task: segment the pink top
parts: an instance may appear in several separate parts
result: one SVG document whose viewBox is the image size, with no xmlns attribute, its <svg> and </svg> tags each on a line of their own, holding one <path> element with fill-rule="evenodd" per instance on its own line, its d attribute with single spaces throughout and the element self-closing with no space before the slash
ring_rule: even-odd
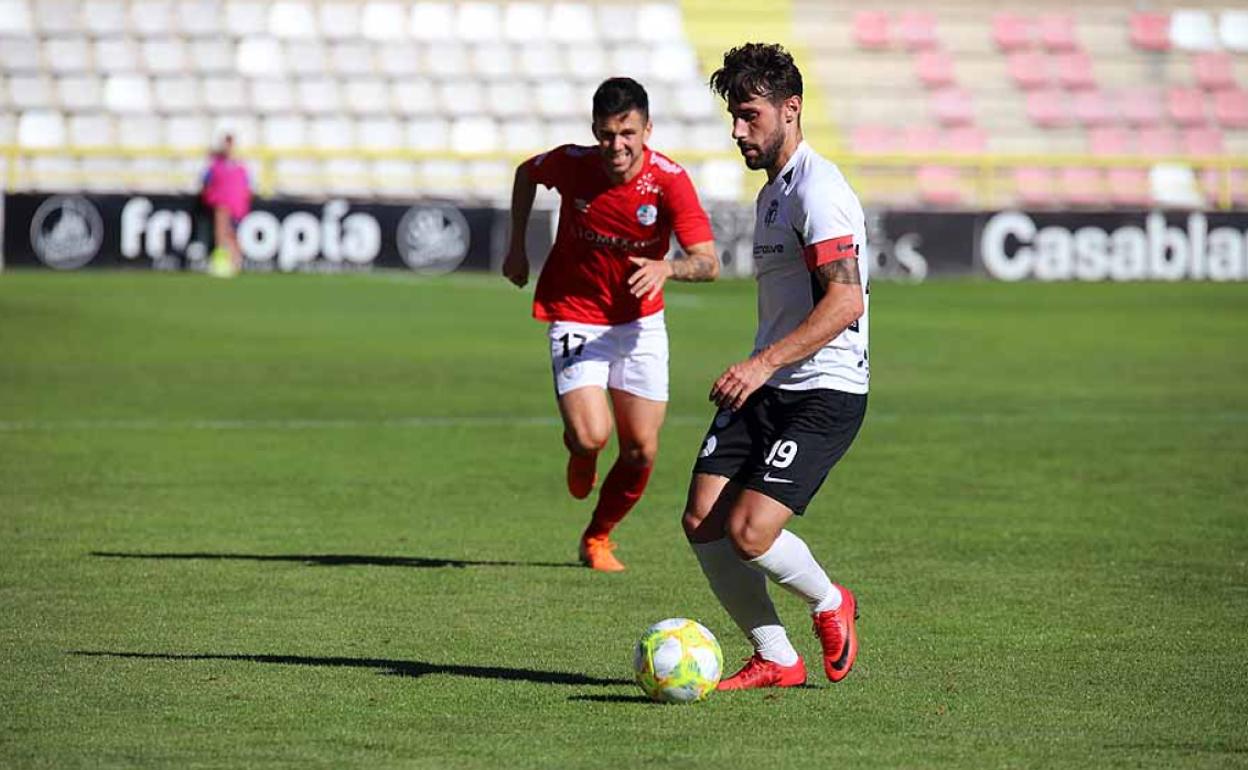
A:
<svg viewBox="0 0 1248 770">
<path fill-rule="evenodd" d="M 249 212 L 251 204 L 251 190 L 247 172 L 244 166 L 224 157 L 215 157 L 204 175 L 202 197 L 205 204 L 211 207 L 225 206 L 233 220 L 240 220 Z"/>
</svg>

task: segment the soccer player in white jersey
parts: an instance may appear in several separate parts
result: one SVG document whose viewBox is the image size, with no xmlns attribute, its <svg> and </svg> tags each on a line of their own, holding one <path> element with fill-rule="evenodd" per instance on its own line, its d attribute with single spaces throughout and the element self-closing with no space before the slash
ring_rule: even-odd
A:
<svg viewBox="0 0 1248 770">
<path fill-rule="evenodd" d="M 846 587 L 833 583 L 803 540 L 785 527 L 803 512 L 830 470 L 849 448 L 865 416 L 869 376 L 867 356 L 867 265 L 864 258 L 865 224 L 860 203 L 837 167 L 804 143 L 801 127 L 802 77 L 790 54 L 780 46 L 750 43 L 728 51 L 710 85 L 727 103 L 734 138 L 748 168 L 766 170 L 768 182 L 758 194 L 753 248 L 758 284 L 758 329 L 751 356 L 729 367 L 714 383 L 709 398 L 719 406 L 695 464 L 683 519 L 685 533 L 716 596 L 756 650 L 739 672 L 719 683 L 722 690 L 801 685 L 806 681 L 806 668 L 779 619 L 768 592 L 768 578 L 803 599 L 809 607 L 828 679 L 838 683 L 848 674 L 857 654 L 855 595 Z"/>
</svg>

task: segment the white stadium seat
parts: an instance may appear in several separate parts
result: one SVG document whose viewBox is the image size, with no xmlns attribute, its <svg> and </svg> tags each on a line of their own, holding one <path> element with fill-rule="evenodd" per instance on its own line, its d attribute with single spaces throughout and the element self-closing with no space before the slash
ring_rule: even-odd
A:
<svg viewBox="0 0 1248 770">
<path fill-rule="evenodd" d="M 203 106 L 201 89 L 199 79 L 190 76 L 156 77 L 152 85 L 155 104 L 157 110 L 167 114 L 199 111 Z"/>
<path fill-rule="evenodd" d="M 688 141 L 688 149 L 704 152 L 729 152 L 733 150 L 733 144 L 729 127 L 726 121 L 694 123 L 690 128 L 687 135 Z"/>
<path fill-rule="evenodd" d="M 119 0 L 85 0 L 82 9 L 84 27 L 91 34 L 96 36 L 120 34 L 127 29 L 126 6 Z"/>
<path fill-rule="evenodd" d="M 12 75 L 8 82 L 9 102 L 19 110 L 44 109 L 52 107 L 57 102 L 54 83 L 49 79 L 40 75 Z"/>
<path fill-rule="evenodd" d="M 502 15 L 500 7 L 495 2 L 478 2 L 470 0 L 458 5 L 455 20 L 455 35 L 459 40 L 471 42 L 496 41 L 502 37 Z"/>
<path fill-rule="evenodd" d="M 232 73 L 237 72 L 234 42 L 213 38 L 192 39 L 190 46 L 190 56 L 200 75 L 216 73 Z"/>
<path fill-rule="evenodd" d="M 77 3 L 70 0 L 38 0 L 31 4 L 34 12 L 34 26 L 42 35 L 55 34 L 72 34 L 79 32 L 80 8 Z"/>
<path fill-rule="evenodd" d="M 225 4 L 225 31 L 230 35 L 237 38 L 260 35 L 268 28 L 268 4 L 251 0 L 233 0 Z"/>
<path fill-rule="evenodd" d="M 735 200 L 742 187 L 745 172 L 743 164 L 733 159 L 713 159 L 699 165 L 695 179 L 700 196 L 708 200 Z"/>
<path fill-rule="evenodd" d="M 131 6 L 131 27 L 139 36 L 166 39 L 173 33 L 175 27 L 173 13 L 174 9 L 172 3 L 164 0 L 135 0 Z"/>
<path fill-rule="evenodd" d="M 341 92 L 337 81 L 329 78 L 310 78 L 297 81 L 296 89 L 297 93 L 297 101 L 304 112 L 311 114 L 330 114 L 342 112 L 343 106 Z"/>
<path fill-rule="evenodd" d="M 432 82 L 424 78 L 410 78 L 394 82 L 391 89 L 394 104 L 398 113 L 402 115 L 413 116 L 429 115 L 436 114 L 438 110 L 438 103 L 437 94 Z"/>
<path fill-rule="evenodd" d="M 411 161 L 392 159 L 378 159 L 371 164 L 373 186 L 379 194 L 386 195 L 409 196 L 416 186 L 417 164 Z"/>
<path fill-rule="evenodd" d="M 609 67 L 606 53 L 602 44 L 571 44 L 565 48 L 564 54 L 567 62 L 570 74 L 578 79 L 600 81 L 613 74 Z"/>
<path fill-rule="evenodd" d="M 614 4 L 598 5 L 597 12 L 597 28 L 600 32 L 602 39 L 614 43 L 631 43 L 639 40 L 637 25 L 637 11 L 634 5 Z"/>
<path fill-rule="evenodd" d="M 89 43 L 84 36 L 46 38 L 42 46 L 43 60 L 51 72 L 58 74 L 86 72 L 91 68 L 91 53 Z"/>
<path fill-rule="evenodd" d="M 705 85 L 698 81 L 684 83 L 675 87 L 672 100 L 678 116 L 693 120 L 717 118 L 720 114 L 719 106 L 716 98 Z"/>
<path fill-rule="evenodd" d="M 315 76 L 324 75 L 328 70 L 328 53 L 321 41 L 298 41 L 286 41 L 285 48 L 284 61 L 291 74 L 301 76 Z"/>
<path fill-rule="evenodd" d="M 357 138 L 359 147 L 368 150 L 391 150 L 404 148 L 404 127 L 397 119 L 390 117 L 368 117 L 360 120 L 357 125 Z"/>
<path fill-rule="evenodd" d="M 152 100 L 148 79 L 144 76 L 132 74 L 109 76 L 105 82 L 105 103 L 110 110 L 118 113 L 151 112 Z"/>
<path fill-rule="evenodd" d="M 140 69 L 139 49 L 133 40 L 126 38 L 102 38 L 95 41 L 94 48 L 94 60 L 96 68 L 101 74 L 110 74 L 133 73 Z"/>
<path fill-rule="evenodd" d="M 510 185 L 513 169 L 505 162 L 493 160 L 475 160 L 468 163 L 468 176 L 471 190 L 477 197 L 497 201 L 500 205 L 504 205 L 510 193 Z"/>
<path fill-rule="evenodd" d="M 480 116 L 486 109 L 485 91 L 482 83 L 478 81 L 469 79 L 440 81 L 437 85 L 438 98 L 443 114 L 452 117 L 459 117 Z"/>
<path fill-rule="evenodd" d="M 117 123 L 118 142 L 121 146 L 129 148 L 147 148 L 160 146 L 163 141 L 163 125 L 160 119 L 150 115 L 132 115 L 118 116 Z"/>
<path fill-rule="evenodd" d="M 471 62 L 465 46 L 442 42 L 425 46 L 425 54 L 424 71 L 445 77 L 467 77 L 473 74 Z"/>
<path fill-rule="evenodd" d="M 671 83 L 688 82 L 697 82 L 700 78 L 697 58 L 691 47 L 682 41 L 667 43 L 651 48 L 649 59 L 649 73 L 652 78 Z"/>
<path fill-rule="evenodd" d="M 579 42 L 592 41 L 597 38 L 597 28 L 591 6 L 587 4 L 577 3 L 557 2 L 550 8 L 549 31 L 552 39 L 564 42 Z"/>
<path fill-rule="evenodd" d="M 348 108 L 353 114 L 362 115 L 390 114 L 392 111 L 390 90 L 386 81 L 373 78 L 348 80 L 343 83 L 343 89 L 345 101 Z"/>
<path fill-rule="evenodd" d="M 306 2 L 293 2 L 289 0 L 282 0 L 273 3 L 269 11 L 268 32 L 275 37 L 284 39 L 291 38 L 309 39 L 317 37 L 318 33 L 315 14 L 311 5 Z"/>
<path fill-rule="evenodd" d="M 502 145 L 505 150 L 511 152 L 535 152 L 545 149 L 544 142 L 545 138 L 542 122 L 532 118 L 509 120 L 502 122 Z"/>
<path fill-rule="evenodd" d="M 0 111 L 0 144 L 11 144 L 16 142 L 17 132 L 17 116 L 7 111 Z"/>
<path fill-rule="evenodd" d="M 211 136 L 215 139 L 230 133 L 235 139 L 235 146 L 242 148 L 260 145 L 260 124 L 253 114 L 235 113 L 212 116 Z"/>
<path fill-rule="evenodd" d="M 569 143 L 583 145 L 589 144 L 594 141 L 588 120 L 582 119 L 566 119 L 549 120 L 544 122 L 545 137 L 541 147 L 547 148 Z"/>
<path fill-rule="evenodd" d="M 292 114 L 280 116 L 270 116 L 263 121 L 262 140 L 264 146 L 274 148 L 295 148 L 302 147 L 308 144 L 308 133 L 307 120 L 301 115 Z"/>
<path fill-rule="evenodd" d="M 361 20 L 361 32 L 364 37 L 371 40 L 394 40 L 405 36 L 405 26 L 408 21 L 403 4 L 396 2 L 368 2 L 364 5 Z"/>
<path fill-rule="evenodd" d="M 295 111 L 297 106 L 293 84 L 288 80 L 281 78 L 260 78 L 250 81 L 251 106 L 260 114 L 283 114 Z"/>
<path fill-rule="evenodd" d="M 510 118 L 524 116 L 532 114 L 534 97 L 526 81 L 518 79 L 495 80 L 487 85 L 485 99 L 487 107 L 494 116 L 501 118 Z"/>
<path fill-rule="evenodd" d="M 168 117 L 163 123 L 163 140 L 166 145 L 179 149 L 208 148 L 213 140 L 211 126 L 206 116 L 193 114 Z"/>
<path fill-rule="evenodd" d="M 319 6 L 319 25 L 325 38 L 332 39 L 344 39 L 355 38 L 360 35 L 360 16 L 358 2 L 326 2 Z"/>
<path fill-rule="evenodd" d="M 0 0 L 0 37 L 5 38 L 13 37 L 18 38 L 25 37 L 33 34 L 33 24 L 27 3 L 23 0 Z M 1 45 L 9 45 L 11 41 L 5 40 Z"/>
<path fill-rule="evenodd" d="M 32 73 L 40 71 L 41 67 L 40 48 L 34 38 L 2 38 L 0 42 L 0 69 L 8 73 Z"/>
<path fill-rule="evenodd" d="M 241 77 L 229 75 L 218 75 L 204 78 L 202 82 L 203 103 L 206 109 L 215 113 L 225 113 L 251 109 L 245 82 Z"/>
<path fill-rule="evenodd" d="M 644 45 L 631 44 L 629 45 L 618 45 L 612 48 L 608 54 L 609 70 L 614 73 L 648 73 L 651 61 L 651 54 L 649 48 Z"/>
<path fill-rule="evenodd" d="M 560 47 L 552 43 L 541 43 L 521 47 L 518 65 L 520 73 L 534 79 L 542 79 L 563 76 L 569 69 L 564 63 Z"/>
<path fill-rule="evenodd" d="M 362 41 L 341 41 L 331 44 L 329 61 L 331 71 L 340 76 L 361 75 L 372 75 L 375 71 L 373 64 L 373 49 L 375 44 Z"/>
<path fill-rule="evenodd" d="M 1176 49 L 1191 51 L 1210 51 L 1217 48 L 1217 38 L 1213 17 L 1208 11 L 1193 9 L 1176 9 L 1170 15 L 1170 40 Z"/>
<path fill-rule="evenodd" d="M 356 143 L 354 122 L 347 117 L 336 116 L 323 116 L 312 119 L 310 127 L 310 135 L 311 143 L 319 149 L 332 150 L 346 150 L 352 148 Z"/>
<path fill-rule="evenodd" d="M 569 118 L 579 114 L 587 114 L 590 102 L 577 99 L 577 91 L 570 82 L 563 80 L 548 80 L 537 83 L 535 99 L 538 114 L 547 118 Z"/>
<path fill-rule="evenodd" d="M 1219 37 L 1223 46 L 1228 50 L 1240 53 L 1248 53 L 1248 10 L 1223 10 L 1219 18 Z"/>
<path fill-rule="evenodd" d="M 503 22 L 503 37 L 507 40 L 521 45 L 543 40 L 547 37 L 548 23 L 546 5 L 532 2 L 511 2 L 506 4 Z"/>
<path fill-rule="evenodd" d="M 515 64 L 511 46 L 504 43 L 491 42 L 475 44 L 471 49 L 472 68 L 477 75 L 490 78 L 498 78 L 510 76 L 515 72 Z"/>
<path fill-rule="evenodd" d="M 355 158 L 332 158 L 325 161 L 324 166 L 325 177 L 324 182 L 325 186 L 331 194 L 350 196 L 368 195 L 371 178 L 370 167 L 366 161 Z"/>
<path fill-rule="evenodd" d="M 175 17 L 179 28 L 186 36 L 194 38 L 210 38 L 220 36 L 224 31 L 219 0 L 181 0 L 175 8 Z"/>
<path fill-rule="evenodd" d="M 429 116 L 409 120 L 405 127 L 405 143 L 408 148 L 420 151 L 434 151 L 443 150 L 449 146 L 450 128 L 448 122 L 440 117 Z"/>
<path fill-rule="evenodd" d="M 274 164 L 274 184 L 277 192 L 287 194 L 317 194 L 322 192 L 322 182 L 324 175 L 319 162 L 313 159 L 305 158 L 286 158 L 277 160 Z"/>
<path fill-rule="evenodd" d="M 103 105 L 103 88 L 100 79 L 93 75 L 76 75 L 61 78 L 58 82 L 59 102 L 64 109 L 73 112 L 89 112 L 101 109 Z"/>
<path fill-rule="evenodd" d="M 141 44 L 141 58 L 144 66 L 149 72 L 159 75 L 167 75 L 180 74 L 188 71 L 190 63 L 186 48 L 181 39 L 169 37 L 170 38 L 154 38 L 146 40 Z"/>
<path fill-rule="evenodd" d="M 66 128 L 61 112 L 50 110 L 29 110 L 22 113 L 19 119 L 17 137 L 18 144 L 24 147 L 39 148 L 60 147 L 66 143 Z"/>
<path fill-rule="evenodd" d="M 686 126 L 683 122 L 669 118 L 656 123 L 653 130 L 651 141 L 651 145 L 668 154 L 678 155 L 681 150 L 688 149 L 692 143 Z"/>
<path fill-rule="evenodd" d="M 269 37 L 248 37 L 239 42 L 236 53 L 237 72 L 253 77 L 281 75 L 285 70 L 284 54 L 282 46 L 276 39 Z"/>
<path fill-rule="evenodd" d="M 685 39 L 682 20 L 682 15 L 679 6 L 673 3 L 646 3 L 640 7 L 637 18 L 637 27 L 644 39 L 652 41 L 680 41 Z"/>
<path fill-rule="evenodd" d="M 114 146 L 117 142 L 116 128 L 114 118 L 110 115 L 101 113 L 71 115 L 68 120 L 68 143 L 77 146 Z"/>
<path fill-rule="evenodd" d="M 417 75 L 422 72 L 420 51 L 420 46 L 409 41 L 398 43 L 383 43 L 376 47 L 376 64 L 379 73 L 396 78 L 403 78 Z"/>
<path fill-rule="evenodd" d="M 446 2 L 418 2 L 413 5 L 410 15 L 408 28 L 410 36 L 417 40 L 437 42 L 450 40 L 454 32 L 454 15 L 453 6 Z"/>
<path fill-rule="evenodd" d="M 419 177 L 421 187 L 425 192 L 447 197 L 452 197 L 464 194 L 468 189 L 465 164 L 458 161 L 447 159 L 435 159 L 425 161 L 419 164 Z"/>
</svg>

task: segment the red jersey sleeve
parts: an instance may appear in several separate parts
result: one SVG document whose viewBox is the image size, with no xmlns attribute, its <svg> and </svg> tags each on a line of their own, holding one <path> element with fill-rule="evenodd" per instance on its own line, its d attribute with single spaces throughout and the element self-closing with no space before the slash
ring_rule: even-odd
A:
<svg viewBox="0 0 1248 770">
<path fill-rule="evenodd" d="M 531 180 L 548 188 L 559 189 L 561 184 L 568 178 L 572 157 L 568 150 L 573 145 L 563 145 L 549 151 L 530 158 L 525 164 Z"/>
<path fill-rule="evenodd" d="M 687 171 L 671 176 L 666 187 L 666 203 L 672 223 L 673 230 L 681 246 L 687 249 L 690 245 L 713 240 L 713 235 L 708 216 L 701 205 Z"/>
</svg>

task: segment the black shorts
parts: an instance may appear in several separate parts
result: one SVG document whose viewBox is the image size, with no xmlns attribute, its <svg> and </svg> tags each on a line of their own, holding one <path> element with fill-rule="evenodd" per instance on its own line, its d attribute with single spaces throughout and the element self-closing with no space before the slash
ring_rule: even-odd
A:
<svg viewBox="0 0 1248 770">
<path fill-rule="evenodd" d="M 827 389 L 796 391 L 764 386 L 752 394 L 739 411 L 719 410 L 708 431 L 693 472 L 724 476 L 743 487 L 761 492 L 788 507 L 796 514 L 802 514 L 832 468 L 848 450 L 864 421 L 867 395 Z"/>
</svg>

